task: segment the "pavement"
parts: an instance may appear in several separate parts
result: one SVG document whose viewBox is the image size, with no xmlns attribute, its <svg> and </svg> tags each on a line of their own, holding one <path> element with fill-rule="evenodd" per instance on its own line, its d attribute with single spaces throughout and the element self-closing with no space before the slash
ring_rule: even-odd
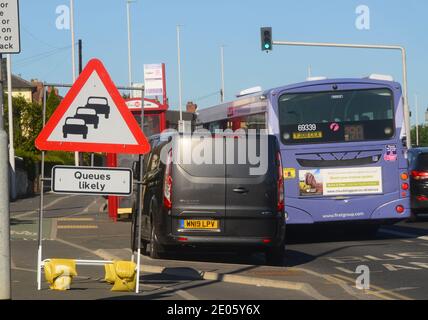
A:
<svg viewBox="0 0 428 320">
<path fill-rule="evenodd" d="M 422 218 L 416 223 L 403 222 L 395 226 L 383 227 L 374 238 L 358 237 L 339 229 L 287 227 L 287 251 L 283 267 L 264 266 L 264 258 L 262 254 L 244 255 L 233 253 L 208 253 L 187 250 L 174 253 L 165 260 L 155 260 L 141 256 L 141 294 L 110 292 L 111 286 L 103 282 L 104 272 L 102 267 L 78 267 L 78 274 L 70 291 L 62 292 L 51 291 L 45 282 L 41 291 L 36 291 L 37 234 L 39 197 L 18 200 L 11 205 L 12 271 L 12 299 L 34 300 L 55 299 L 107 299 L 204 300 L 232 299 L 249 300 L 331 300 L 394 300 L 427 299 L 428 293 L 428 218 Z M 131 259 L 130 240 L 130 222 L 126 220 L 115 222 L 111 221 L 105 211 L 106 200 L 101 197 L 55 195 L 50 193 L 45 196 L 45 217 L 43 221 L 43 258 L 103 259 L 108 260 Z M 370 289 L 360 290 L 356 288 L 356 279 L 360 276 L 355 272 L 358 266 L 367 266 L 370 271 Z"/>
</svg>

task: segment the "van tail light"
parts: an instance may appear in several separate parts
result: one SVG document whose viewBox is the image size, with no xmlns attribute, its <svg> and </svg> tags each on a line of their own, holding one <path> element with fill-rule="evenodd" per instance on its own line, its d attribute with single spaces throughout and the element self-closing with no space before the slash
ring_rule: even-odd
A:
<svg viewBox="0 0 428 320">
<path fill-rule="evenodd" d="M 428 180 L 428 172 L 422 171 L 417 171 L 415 170 L 411 172 L 411 175 L 414 180 Z"/>
<path fill-rule="evenodd" d="M 278 176 L 277 187 L 278 192 L 277 199 L 278 199 L 277 206 L 277 210 L 279 211 L 283 211 L 285 206 L 284 203 L 284 187 L 283 170 L 282 161 L 280 152 L 278 152 L 277 155 Z"/>
<path fill-rule="evenodd" d="M 164 182 L 163 191 L 163 199 L 164 205 L 167 209 L 171 209 L 172 207 L 171 194 L 172 196 L 172 178 L 171 174 L 172 166 L 172 150 L 170 150 L 168 154 L 165 172 Z"/>
</svg>

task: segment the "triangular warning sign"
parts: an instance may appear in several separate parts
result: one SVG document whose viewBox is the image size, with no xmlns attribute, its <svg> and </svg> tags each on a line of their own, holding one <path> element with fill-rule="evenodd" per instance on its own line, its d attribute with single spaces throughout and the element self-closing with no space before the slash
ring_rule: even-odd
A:
<svg viewBox="0 0 428 320">
<path fill-rule="evenodd" d="M 144 154 L 150 151 L 150 146 L 139 125 L 127 107 L 124 100 L 111 79 L 101 61 L 94 59 L 89 62 L 37 138 L 34 145 L 40 150 L 48 150 L 115 153 L 134 154 Z"/>
</svg>

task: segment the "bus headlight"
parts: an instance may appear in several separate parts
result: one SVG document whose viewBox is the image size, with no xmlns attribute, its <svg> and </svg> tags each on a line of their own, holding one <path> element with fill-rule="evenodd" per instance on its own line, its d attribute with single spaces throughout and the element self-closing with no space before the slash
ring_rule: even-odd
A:
<svg viewBox="0 0 428 320">
<path fill-rule="evenodd" d="M 388 127 L 384 129 L 384 131 L 386 135 L 391 135 L 392 133 L 392 128 Z"/>
<path fill-rule="evenodd" d="M 283 136 L 284 140 L 289 140 L 290 138 L 291 137 L 289 133 L 284 133 Z"/>
</svg>

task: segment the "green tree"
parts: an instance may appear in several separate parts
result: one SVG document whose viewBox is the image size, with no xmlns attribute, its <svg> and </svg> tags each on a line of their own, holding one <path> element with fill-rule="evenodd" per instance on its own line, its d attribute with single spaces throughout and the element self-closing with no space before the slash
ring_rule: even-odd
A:
<svg viewBox="0 0 428 320">
<path fill-rule="evenodd" d="M 46 106 L 46 114 L 47 120 L 51 117 L 54 112 L 59 105 L 61 101 L 60 97 L 55 93 L 55 90 L 52 86 L 49 96 L 47 97 Z"/>
<path fill-rule="evenodd" d="M 428 127 L 424 126 L 419 126 L 419 147 L 428 147 Z M 411 135 L 412 143 L 413 147 L 416 147 L 416 127 L 413 127 L 411 131 Z"/>
<path fill-rule="evenodd" d="M 28 104 L 24 97 L 19 96 L 12 98 L 13 112 L 13 120 L 14 146 L 18 146 L 22 144 L 25 138 L 21 125 L 22 121 L 22 114 L 24 110 L 28 107 Z M 9 127 L 8 108 L 9 110 L 7 95 L 5 95 L 4 98 L 5 105 L 4 106 L 4 113 L 5 129 L 8 133 Z"/>
</svg>

